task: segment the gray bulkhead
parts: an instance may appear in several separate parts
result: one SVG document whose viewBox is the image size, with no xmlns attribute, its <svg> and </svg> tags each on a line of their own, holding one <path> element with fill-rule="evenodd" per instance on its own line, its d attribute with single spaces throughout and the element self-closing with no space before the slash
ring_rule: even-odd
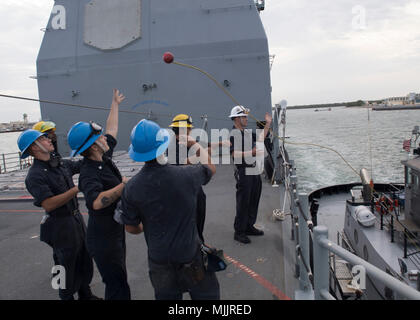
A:
<svg viewBox="0 0 420 320">
<path fill-rule="evenodd" d="M 412 219 L 420 227 L 420 158 L 418 157 L 404 162 L 402 162 L 404 166 L 405 170 L 405 210 L 408 214 L 408 218 Z"/>
<path fill-rule="evenodd" d="M 167 50 L 173 53 L 176 61 L 197 66 L 214 76 L 242 104 L 252 109 L 251 113 L 259 119 L 264 119 L 264 113 L 271 111 L 271 89 L 268 41 L 254 0 L 176 0 L 57 0 L 54 4 L 65 7 L 65 29 L 54 29 L 53 21 L 57 11 L 52 12 L 37 59 L 37 74 L 40 99 L 67 103 L 109 108 L 112 96 L 112 88 L 119 88 L 127 98 L 120 107 L 120 111 L 135 111 L 143 114 L 120 113 L 119 149 L 128 149 L 131 130 L 140 119 L 147 118 L 157 122 L 161 127 L 167 127 L 174 115 L 181 113 L 191 114 L 196 127 L 202 127 L 201 116 L 207 115 L 209 128 L 232 128 L 232 123 L 228 116 L 234 104 L 212 81 L 199 72 L 172 64 L 165 64 L 161 58 Z M 41 119 L 56 121 L 60 150 L 64 154 L 69 154 L 65 135 L 75 122 L 94 120 L 105 125 L 108 111 L 41 103 Z M 255 127 L 255 123 L 250 118 L 250 127 Z"/>
</svg>

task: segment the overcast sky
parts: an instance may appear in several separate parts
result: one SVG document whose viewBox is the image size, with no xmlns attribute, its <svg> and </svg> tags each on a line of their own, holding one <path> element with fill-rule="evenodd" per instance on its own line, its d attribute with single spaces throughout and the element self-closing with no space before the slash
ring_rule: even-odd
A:
<svg viewBox="0 0 420 320">
<path fill-rule="evenodd" d="M 269 40 L 270 53 L 276 56 L 272 70 L 273 104 L 285 98 L 290 105 L 352 101 L 360 99 L 380 99 L 388 97 L 405 95 L 411 92 L 420 92 L 420 0 L 266 0 L 266 9 L 261 15 Z M 0 0 L 0 93 L 38 98 L 36 81 L 28 77 L 36 75 L 36 60 L 43 34 L 40 29 L 46 27 L 54 0 Z M 30 121 L 36 121 L 40 118 L 39 105 L 34 102 L 26 102 L 0 98 L 1 117 L 0 122 L 7 122 L 22 119 L 23 113 L 28 113 Z"/>
</svg>

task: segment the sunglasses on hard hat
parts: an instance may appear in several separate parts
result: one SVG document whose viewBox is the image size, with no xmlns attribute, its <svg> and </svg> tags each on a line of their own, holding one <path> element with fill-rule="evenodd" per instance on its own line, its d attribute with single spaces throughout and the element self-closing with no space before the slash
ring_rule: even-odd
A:
<svg viewBox="0 0 420 320">
<path fill-rule="evenodd" d="M 245 108 L 244 108 L 239 112 L 237 113 L 240 114 L 247 114 L 245 115 L 249 114 L 250 110 L 251 109 Z"/>
<path fill-rule="evenodd" d="M 93 133 L 97 134 L 101 132 L 103 128 L 102 127 L 101 125 L 96 123 L 92 121 L 89 122 Z"/>
</svg>

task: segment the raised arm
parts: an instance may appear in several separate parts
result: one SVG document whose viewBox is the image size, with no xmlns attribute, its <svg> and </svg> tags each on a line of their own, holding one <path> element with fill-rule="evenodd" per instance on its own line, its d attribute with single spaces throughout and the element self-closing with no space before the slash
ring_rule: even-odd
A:
<svg viewBox="0 0 420 320">
<path fill-rule="evenodd" d="M 259 141 L 264 141 L 264 140 L 267 136 L 268 133 L 272 122 L 272 118 L 271 114 L 267 113 L 266 113 L 265 117 L 266 125 L 265 123 L 263 134 L 259 137 Z"/>
<path fill-rule="evenodd" d="M 118 91 L 120 90 L 114 89 L 113 90 L 113 98 L 109 115 L 107 120 L 106 127 L 106 134 L 110 134 L 112 136 L 116 139 L 118 132 L 118 126 L 119 106 L 121 102 L 125 99 L 125 96 Z"/>
</svg>

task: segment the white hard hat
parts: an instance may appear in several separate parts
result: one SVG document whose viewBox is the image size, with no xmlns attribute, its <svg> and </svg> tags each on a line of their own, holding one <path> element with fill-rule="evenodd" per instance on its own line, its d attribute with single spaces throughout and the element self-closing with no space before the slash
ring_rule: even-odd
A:
<svg viewBox="0 0 420 320">
<path fill-rule="evenodd" d="M 239 105 L 232 108 L 231 113 L 229 117 L 230 118 L 240 117 L 244 116 L 248 117 L 249 109 L 248 109 L 243 106 Z"/>
</svg>

